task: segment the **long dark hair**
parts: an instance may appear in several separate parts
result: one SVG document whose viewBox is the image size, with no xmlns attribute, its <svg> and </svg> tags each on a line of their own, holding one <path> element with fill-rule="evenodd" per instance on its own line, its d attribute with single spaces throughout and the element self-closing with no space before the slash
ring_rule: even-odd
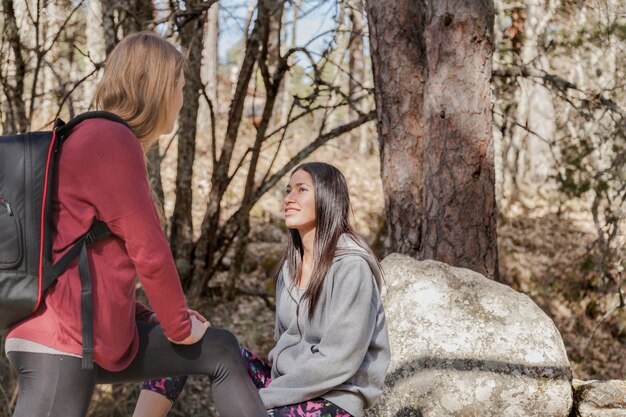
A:
<svg viewBox="0 0 626 417">
<path fill-rule="evenodd" d="M 309 301 L 309 321 L 313 318 L 323 287 L 326 275 L 332 264 L 337 248 L 339 238 L 342 234 L 346 234 L 376 259 L 367 245 L 354 231 L 349 221 L 349 217 L 351 209 L 348 188 L 344 175 L 334 166 L 319 162 L 303 163 L 292 171 L 291 176 L 300 169 L 310 174 L 314 184 L 316 227 L 313 268 L 310 280 L 302 299 Z M 286 252 L 277 270 L 277 277 L 286 262 L 293 286 L 299 282 L 301 277 L 301 267 L 304 250 L 301 238 L 297 229 L 289 229 L 289 238 Z"/>
</svg>

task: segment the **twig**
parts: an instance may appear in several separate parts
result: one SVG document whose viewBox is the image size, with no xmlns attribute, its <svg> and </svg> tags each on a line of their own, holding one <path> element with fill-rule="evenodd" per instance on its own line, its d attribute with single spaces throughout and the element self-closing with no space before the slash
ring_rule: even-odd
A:
<svg viewBox="0 0 626 417">
<path fill-rule="evenodd" d="M 585 354 L 588 347 L 596 332 L 605 321 L 617 310 L 625 307 L 623 296 L 621 288 L 619 289 L 620 297 L 620 303 L 615 307 L 610 310 L 604 315 L 602 319 L 594 328 L 590 335 L 587 339 L 582 350 L 582 354 Z"/>
</svg>

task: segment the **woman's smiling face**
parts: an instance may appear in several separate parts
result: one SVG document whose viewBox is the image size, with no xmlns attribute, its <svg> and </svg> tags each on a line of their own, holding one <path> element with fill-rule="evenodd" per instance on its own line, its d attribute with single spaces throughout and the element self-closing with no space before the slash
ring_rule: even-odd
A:
<svg viewBox="0 0 626 417">
<path fill-rule="evenodd" d="M 315 200 L 314 183 L 310 174 L 304 170 L 300 169 L 291 176 L 289 183 L 286 188 L 283 206 L 286 226 L 291 229 L 297 229 L 302 235 L 316 228 Z"/>
</svg>

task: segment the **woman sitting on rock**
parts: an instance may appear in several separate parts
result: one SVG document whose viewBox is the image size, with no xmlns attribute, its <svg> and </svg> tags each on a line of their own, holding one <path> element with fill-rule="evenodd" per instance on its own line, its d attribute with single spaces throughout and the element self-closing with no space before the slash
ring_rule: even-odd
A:
<svg viewBox="0 0 626 417">
<path fill-rule="evenodd" d="M 368 247 L 354 232 L 349 222 L 350 202 L 345 178 L 337 168 L 324 163 L 305 163 L 295 169 L 286 188 L 283 210 L 289 233 L 288 247 L 278 268 L 276 287 L 275 346 L 268 355 L 271 367 L 245 349 L 241 349 L 250 374 L 271 417 L 297 416 L 318 417 L 361 417 L 380 395 L 390 359 L 389 345 L 381 296 L 383 284 L 381 267 Z M 145 382 L 135 413 L 135 417 L 166 415 L 170 402 L 182 388 L 181 377 Z"/>
</svg>

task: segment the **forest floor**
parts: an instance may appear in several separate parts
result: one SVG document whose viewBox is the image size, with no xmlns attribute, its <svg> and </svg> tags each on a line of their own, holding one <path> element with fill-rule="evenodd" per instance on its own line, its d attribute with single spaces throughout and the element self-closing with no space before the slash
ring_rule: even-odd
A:
<svg viewBox="0 0 626 417">
<path fill-rule="evenodd" d="M 626 310 L 614 309 L 618 304 L 616 293 L 602 281 L 589 262 L 590 250 L 597 236 L 585 201 L 564 201 L 555 191 L 528 190 L 519 194 L 516 202 L 501 205 L 498 225 L 500 281 L 530 296 L 554 321 L 562 336 L 571 363 L 574 379 L 626 379 Z M 350 188 L 356 229 L 371 242 L 379 240 L 384 207 L 377 153 L 361 157 L 346 141 L 338 141 L 319 150 L 309 159 L 332 163 L 344 172 Z M 273 270 L 285 247 L 286 231 L 281 219 L 280 198 L 285 184 L 281 183 L 276 191 L 269 192 L 255 207 L 251 234 L 244 266 L 244 273 L 239 279 L 238 286 L 273 291 Z M 242 344 L 265 358 L 273 344 L 273 299 L 254 296 L 241 296 L 228 304 L 216 299 L 207 299 L 195 307 L 208 317 L 214 326 L 228 328 L 236 334 Z M 90 417 L 104 417 L 129 416 L 138 394 L 138 385 L 104 386 L 98 389 L 91 406 Z M 169 416 L 215 417 L 209 398 L 207 378 L 193 376 Z M 8 411 L 15 401 L 15 375 L 9 368 L 0 344 L 0 417 L 9 417 Z M 174 166 L 167 164 L 163 170 L 166 200 L 172 201 Z M 194 192 L 201 197 L 206 195 L 208 185 L 207 176 L 199 175 L 194 184 Z M 200 197 L 200 203 L 194 202 L 194 222 L 199 225 L 203 204 Z M 200 160 L 197 172 L 208 172 Z M 219 276 L 212 281 L 213 286 L 225 277 Z"/>
</svg>

